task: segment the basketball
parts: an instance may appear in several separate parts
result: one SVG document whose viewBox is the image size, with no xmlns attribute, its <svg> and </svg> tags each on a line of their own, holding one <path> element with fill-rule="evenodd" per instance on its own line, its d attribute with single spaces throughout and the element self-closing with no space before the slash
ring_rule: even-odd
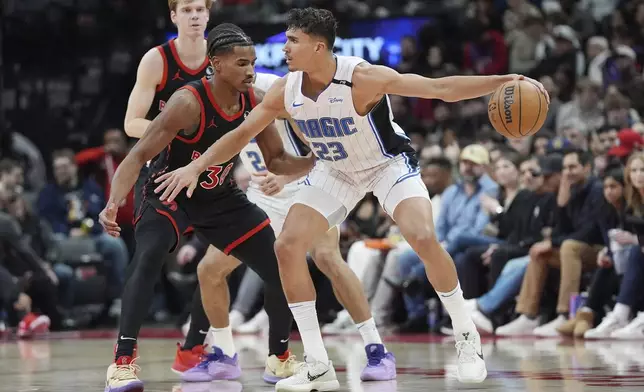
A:
<svg viewBox="0 0 644 392">
<path fill-rule="evenodd" d="M 542 93 L 537 86 L 530 82 L 525 80 L 514 80 L 505 83 L 495 90 L 490 99 L 488 105 L 488 115 L 491 123 L 497 132 L 509 138 L 519 138 L 535 134 L 543 125 L 546 119 L 548 110 L 548 103 L 545 94 Z"/>
</svg>

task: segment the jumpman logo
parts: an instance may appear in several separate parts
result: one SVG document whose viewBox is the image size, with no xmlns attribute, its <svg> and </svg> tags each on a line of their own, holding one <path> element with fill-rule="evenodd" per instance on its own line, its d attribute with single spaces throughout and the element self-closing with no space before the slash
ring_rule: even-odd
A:
<svg viewBox="0 0 644 392">
<path fill-rule="evenodd" d="M 177 71 L 174 76 L 172 80 L 179 80 L 183 81 L 184 80 L 181 76 L 180 74 L 180 70 L 177 70 Z"/>
<path fill-rule="evenodd" d="M 217 127 L 216 122 L 215 124 L 215 120 L 214 116 L 211 120 L 211 121 L 207 128 Z"/>
</svg>

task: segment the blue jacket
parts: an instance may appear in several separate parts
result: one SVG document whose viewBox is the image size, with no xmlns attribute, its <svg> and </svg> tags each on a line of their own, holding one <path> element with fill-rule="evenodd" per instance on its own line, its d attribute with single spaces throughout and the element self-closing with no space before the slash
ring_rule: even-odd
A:
<svg viewBox="0 0 644 392">
<path fill-rule="evenodd" d="M 436 233 L 437 237 L 440 242 L 446 241 L 447 242 L 453 241 L 456 236 L 460 234 L 479 235 L 489 222 L 489 216 L 481 207 L 480 200 L 480 196 L 484 193 L 495 197 L 498 192 L 498 185 L 487 175 L 483 175 L 478 182 L 476 191 L 472 196 L 468 196 L 465 191 L 463 182 L 452 185 L 445 190 L 441 196 L 441 206 L 440 213 L 436 227 Z"/>
<path fill-rule="evenodd" d="M 67 190 L 60 187 L 55 183 L 48 183 L 41 192 L 39 196 L 37 205 L 40 216 L 50 224 L 54 233 L 59 234 L 68 235 L 72 228 L 80 227 L 81 220 L 85 218 L 89 218 L 93 219 L 95 224 L 92 229 L 92 234 L 98 234 L 102 232 L 102 228 L 98 221 L 98 216 L 105 205 L 102 188 L 94 181 L 90 179 L 79 184 L 76 190 Z M 86 214 L 79 220 L 71 223 L 68 218 L 70 204 L 66 196 L 75 191 L 80 193 L 79 198 L 81 199 L 82 209 Z"/>
</svg>

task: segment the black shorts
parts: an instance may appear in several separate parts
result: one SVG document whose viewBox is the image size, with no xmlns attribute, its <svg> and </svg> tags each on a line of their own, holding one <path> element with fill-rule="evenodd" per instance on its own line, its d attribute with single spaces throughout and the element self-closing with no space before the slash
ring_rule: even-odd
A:
<svg viewBox="0 0 644 392">
<path fill-rule="evenodd" d="M 201 202 L 184 199 L 170 203 L 160 201 L 155 195 L 150 197 L 149 191 L 140 208 L 141 212 L 134 221 L 137 225 L 152 211 L 167 218 L 173 226 L 177 240 L 172 249 L 179 243 L 180 237 L 194 230 L 204 242 L 213 245 L 224 253 L 229 254 L 239 245 L 270 224 L 270 220 L 264 211 L 249 201 L 243 193 L 239 192 L 221 199 L 216 202 Z"/>
</svg>

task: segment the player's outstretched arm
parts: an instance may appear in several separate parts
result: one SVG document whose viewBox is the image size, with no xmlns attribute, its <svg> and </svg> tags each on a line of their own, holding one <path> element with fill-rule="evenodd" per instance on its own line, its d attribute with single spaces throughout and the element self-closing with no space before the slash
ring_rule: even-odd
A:
<svg viewBox="0 0 644 392">
<path fill-rule="evenodd" d="M 275 174 L 286 176 L 287 183 L 295 180 L 301 177 L 310 171 L 315 164 L 316 159 L 314 155 L 310 154 L 306 157 L 300 157 L 289 154 L 285 151 L 283 143 L 273 121 L 265 129 L 256 136 L 257 143 L 262 153 L 268 171 Z M 259 89 L 255 89 L 255 98 L 258 103 L 262 103 L 265 96 L 265 92 Z"/>
<path fill-rule="evenodd" d="M 438 78 L 428 78 L 415 74 L 401 74 L 388 67 L 362 63 L 355 68 L 352 81 L 354 86 L 362 91 L 368 92 L 374 96 L 381 94 L 388 94 L 429 99 L 440 99 L 447 102 L 452 102 L 476 98 L 490 94 L 502 84 L 513 80 L 522 79 L 528 80 L 538 86 L 547 97 L 547 93 L 542 84 L 537 81 L 517 74 L 503 75 L 468 76 L 453 76 Z"/>
<path fill-rule="evenodd" d="M 124 128 L 127 135 L 131 137 L 141 138 L 152 121 L 145 118 L 153 102 L 157 85 L 162 81 L 164 65 L 162 56 L 157 48 L 152 48 L 142 58 L 138 68 L 136 82 L 131 92 L 128 102 L 124 123 Z"/>
<path fill-rule="evenodd" d="M 193 129 L 199 125 L 201 108 L 195 97 L 190 91 L 181 89 L 174 93 L 167 103 L 163 112 L 154 119 L 145 133 L 128 154 L 116 171 L 111 184 L 111 190 L 106 209 L 101 212 L 100 221 L 110 235 L 118 235 L 118 226 L 115 221 L 117 208 L 123 201 L 134 185 L 141 169 L 146 162 L 156 156 L 173 140 L 181 129 Z"/>
</svg>

